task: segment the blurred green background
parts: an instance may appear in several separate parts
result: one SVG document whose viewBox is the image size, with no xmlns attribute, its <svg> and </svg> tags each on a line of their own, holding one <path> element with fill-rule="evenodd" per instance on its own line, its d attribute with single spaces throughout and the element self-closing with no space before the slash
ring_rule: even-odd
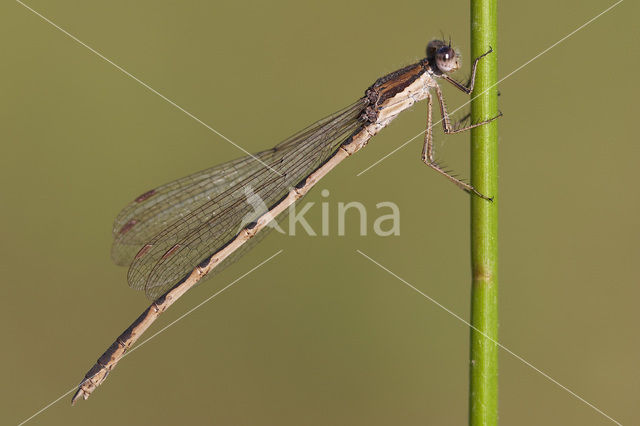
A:
<svg viewBox="0 0 640 426">
<path fill-rule="evenodd" d="M 419 138 L 362 175 L 355 175 L 424 129 L 425 107 L 422 103 L 400 117 L 365 148 L 322 181 L 303 202 L 316 202 L 307 218 L 315 230 L 321 227 L 320 201 L 330 202 L 332 235 L 311 237 L 299 229 L 297 237 L 273 234 L 238 263 L 190 292 L 155 324 L 150 335 L 279 250 L 283 253 L 126 358 L 90 399 L 70 408 L 68 395 L 29 424 L 391 425 L 465 424 L 467 418 L 468 328 L 356 252 L 361 250 L 462 317 L 469 318 L 469 197 L 421 163 Z M 127 288 L 126 270 L 112 265 L 109 255 L 112 219 L 125 204 L 147 189 L 238 156 L 241 152 L 16 2 L 2 3 L 1 119 L 0 265 L 3 285 L 0 424 L 17 424 L 74 387 L 105 348 L 149 304 L 143 294 Z M 640 240 L 639 145 L 633 127 L 638 118 L 638 5 L 628 0 L 501 83 L 500 157 L 500 342 L 623 424 L 637 424 L 640 377 L 638 322 Z M 470 70 L 467 2 L 156 2 L 30 1 L 30 6 L 251 152 L 268 148 L 295 131 L 355 100 L 378 77 L 421 58 L 427 41 L 444 33 L 464 55 L 464 69 L 456 76 L 463 81 Z M 503 77 L 612 4 L 608 1 L 500 3 L 499 75 Z M 504 351 L 500 355 L 500 419 L 502 424 L 612 424 L 605 418 Z M 370 232 L 379 201 L 394 201 L 402 211 L 400 237 L 359 236 L 356 214 L 349 215 L 346 237 L 336 236 L 336 207 L 338 202 L 361 201 L 369 210 Z M 464 176 L 468 176 L 468 135 L 445 137 L 436 131 L 438 155 Z M 450 110 L 467 99 L 445 84 Z"/>
</svg>

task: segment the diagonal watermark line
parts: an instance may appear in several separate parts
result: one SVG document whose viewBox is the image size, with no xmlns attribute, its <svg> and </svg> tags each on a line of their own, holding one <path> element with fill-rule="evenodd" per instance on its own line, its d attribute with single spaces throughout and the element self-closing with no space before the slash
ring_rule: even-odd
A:
<svg viewBox="0 0 640 426">
<path fill-rule="evenodd" d="M 28 422 L 61 400 L 76 390 L 77 386 L 74 386 L 69 390 L 53 401 L 39 410 L 31 416 L 28 418 L 19 423 L 18 426 L 21 426 Z"/>
<path fill-rule="evenodd" d="M 44 16 L 20 0 L 15 1 L 39 17 L 72 39 L 95 54 L 108 63 L 141 85 L 167 102 L 220 137 L 273 172 L 281 176 L 282 174 L 242 147 L 194 115 L 135 76 L 102 54 Z"/>
<path fill-rule="evenodd" d="M 250 274 L 264 265 L 283 252 L 283 248 L 237 278 L 227 285 L 213 294 L 167 325 L 134 347 L 123 356 L 122 359 L 129 355 L 154 338 L 165 331 L 184 318 L 189 315 L 214 298 Z M 21 426 L 28 422 L 73 392 L 77 389 L 77 384 L 75 386 L 39 410 L 29 417 L 18 424 L 18 426 Z"/>
<path fill-rule="evenodd" d="M 184 318 L 189 315 L 214 298 L 244 278 L 270 261 L 285 250 L 281 249 L 251 269 L 233 281 L 229 284 L 213 294 L 170 323 L 140 343 L 134 348 L 124 355 L 123 358 L 129 355 L 135 350 L 139 348 Z"/>
<path fill-rule="evenodd" d="M 518 67 L 489 87 L 449 113 L 451 115 L 463 108 L 477 98 L 522 69 L 549 51 L 605 14 L 624 1 L 625 0 L 619 0 L 580 26 L 527 61 Z M 406 146 L 420 136 L 424 135 L 425 131 L 422 131 L 411 138 L 361 171 L 356 176 L 358 177 L 377 165 Z M 431 128 L 441 123 L 443 119 L 440 120 L 432 124 Z"/>
<path fill-rule="evenodd" d="M 566 387 L 546 373 L 539 369 L 522 357 L 518 355 L 504 345 L 493 339 L 467 321 L 463 318 L 440 303 L 399 276 L 366 254 L 358 249 L 357 252 L 364 257 L 397 279 L 410 288 L 418 293 L 443 310 L 481 335 L 485 338 L 499 347 L 526 365 L 582 402 L 587 405 L 600 414 L 618 425 L 622 426 L 620 423 L 589 402 L 573 391 Z"/>
</svg>

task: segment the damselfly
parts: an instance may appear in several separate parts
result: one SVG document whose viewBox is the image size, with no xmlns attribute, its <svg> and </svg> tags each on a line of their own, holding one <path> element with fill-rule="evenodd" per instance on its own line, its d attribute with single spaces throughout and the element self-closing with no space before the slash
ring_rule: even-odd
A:
<svg viewBox="0 0 640 426">
<path fill-rule="evenodd" d="M 117 265 L 129 265 L 128 280 L 130 287 L 142 290 L 155 301 L 117 338 L 85 376 L 72 400 L 85 399 L 101 384 L 125 353 L 161 313 L 204 277 L 220 270 L 243 254 L 263 235 L 268 224 L 304 195 L 324 176 L 339 163 L 365 146 L 369 140 L 405 110 L 421 100 L 427 99 L 427 121 L 422 158 L 425 164 L 434 169 L 464 190 L 488 200 L 471 185 L 451 175 L 434 161 L 432 130 L 432 88 L 436 93 L 445 134 L 457 133 L 491 122 L 501 115 L 468 126 L 452 125 L 437 80 L 442 78 L 469 95 L 473 91 L 477 64 L 492 49 L 474 60 L 468 85 L 462 85 L 447 74 L 459 69 L 459 56 L 448 42 L 433 40 L 427 46 L 426 57 L 418 62 L 384 76 L 367 89 L 364 96 L 344 109 L 321 120 L 285 140 L 271 149 L 222 164 L 145 192 L 122 210 L 114 222 L 112 256 Z M 248 200 L 248 192 L 262 200 L 265 209 L 257 210 Z"/>
</svg>

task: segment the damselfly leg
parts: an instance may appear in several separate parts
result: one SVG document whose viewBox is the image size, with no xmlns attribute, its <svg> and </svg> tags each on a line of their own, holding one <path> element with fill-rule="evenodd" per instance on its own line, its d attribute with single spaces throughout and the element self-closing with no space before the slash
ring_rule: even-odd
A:
<svg viewBox="0 0 640 426">
<path fill-rule="evenodd" d="M 422 159 L 425 164 L 438 172 L 462 189 L 489 201 L 494 199 L 481 193 L 470 184 L 456 177 L 436 163 L 434 157 L 434 153 L 432 129 L 432 98 L 430 93 L 427 97 L 427 123 L 422 154 Z M 434 87 L 436 92 L 442 118 L 442 124 L 444 133 L 448 135 L 463 132 L 484 125 L 493 121 L 502 116 L 501 112 L 496 116 L 486 120 L 466 126 L 460 126 L 469 117 L 467 116 L 458 121 L 452 127 L 450 117 L 447 111 L 443 94 L 437 83 Z M 474 88 L 477 65 L 480 59 L 492 52 L 492 48 L 485 53 L 474 60 L 470 79 L 467 87 L 445 74 L 440 76 L 457 88 L 467 94 L 471 94 Z"/>
</svg>

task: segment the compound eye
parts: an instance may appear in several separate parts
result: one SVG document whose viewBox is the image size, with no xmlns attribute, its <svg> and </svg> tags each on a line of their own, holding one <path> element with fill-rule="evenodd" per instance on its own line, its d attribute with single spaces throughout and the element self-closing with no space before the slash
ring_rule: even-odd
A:
<svg viewBox="0 0 640 426">
<path fill-rule="evenodd" d="M 443 46 L 437 50 L 435 57 L 437 68 L 443 72 L 449 72 L 457 70 L 459 67 L 457 56 L 453 48 L 447 46 Z"/>
</svg>

